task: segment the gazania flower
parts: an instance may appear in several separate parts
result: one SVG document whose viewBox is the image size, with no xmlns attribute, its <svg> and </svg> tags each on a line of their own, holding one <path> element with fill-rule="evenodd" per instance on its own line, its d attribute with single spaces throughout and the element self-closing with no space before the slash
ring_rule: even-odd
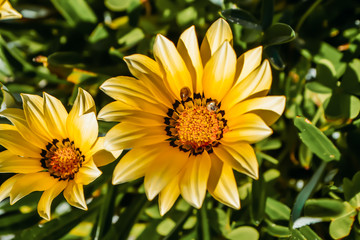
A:
<svg viewBox="0 0 360 240">
<path fill-rule="evenodd" d="M 13 8 L 8 0 L 0 0 L 0 20 L 3 19 L 18 19 L 22 18 L 22 15 Z"/>
<path fill-rule="evenodd" d="M 106 149 L 110 151 L 132 148 L 120 161 L 114 170 L 113 183 L 117 184 L 133 180 L 144 176 L 144 184 L 147 197 L 151 200 L 159 194 L 160 214 L 165 214 L 172 206 L 180 194 L 188 203 L 197 208 L 201 208 L 207 189 L 216 200 L 236 209 L 241 208 L 236 181 L 234 177 L 233 170 L 243 173 L 255 179 L 258 178 L 258 163 L 251 144 L 268 137 L 273 131 L 267 126 L 275 122 L 283 112 L 285 103 L 285 96 L 266 96 L 270 88 L 272 78 L 270 66 L 267 60 L 262 62 L 262 47 L 258 47 L 243 54 L 237 59 L 232 44 L 232 32 L 226 21 L 220 18 L 209 28 L 199 50 L 195 29 L 191 27 L 181 34 L 177 47 L 163 35 L 156 36 L 153 50 L 155 61 L 145 56 L 136 54 L 124 58 L 131 72 L 136 78 L 121 76 L 107 80 L 101 87 L 104 92 L 116 100 L 103 108 L 97 118 L 108 121 L 120 121 L 106 135 L 104 144 Z"/>
<path fill-rule="evenodd" d="M 27 94 L 22 95 L 23 109 L 8 108 L 4 110 L 0 114 L 10 120 L 14 125 L 6 124 L 0 124 L 0 144 L 8 149 L 0 153 L 0 172 L 17 173 L 0 185 L 0 201 L 9 196 L 11 205 L 33 191 L 44 191 L 38 203 L 38 214 L 46 220 L 50 220 L 51 204 L 54 198 L 62 192 L 68 203 L 78 208 L 86 210 L 87 206 L 84 198 L 83 185 L 87 185 L 97 178 L 101 173 L 97 166 L 105 165 L 115 159 L 113 155 L 103 149 L 103 137 L 98 139 L 98 127 L 94 102 L 90 94 L 80 88 L 73 107 L 69 114 L 59 100 L 45 92 L 43 97 Z M 119 152 L 113 154 L 118 157 Z"/>
</svg>

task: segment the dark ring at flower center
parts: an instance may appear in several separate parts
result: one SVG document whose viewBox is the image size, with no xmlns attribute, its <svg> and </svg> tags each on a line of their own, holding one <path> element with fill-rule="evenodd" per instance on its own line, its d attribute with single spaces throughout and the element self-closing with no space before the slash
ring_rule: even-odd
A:
<svg viewBox="0 0 360 240">
<path fill-rule="evenodd" d="M 212 152 L 212 148 L 218 145 L 220 140 L 227 129 L 226 122 L 227 122 L 224 118 L 225 111 L 220 110 L 220 105 L 217 101 L 210 98 L 207 99 L 199 94 L 194 94 L 193 98 L 189 97 L 182 97 L 183 101 L 179 102 L 178 100 L 173 104 L 173 108 L 168 110 L 167 117 L 165 117 L 165 122 L 166 126 L 165 131 L 169 137 L 170 145 L 174 147 L 179 147 L 179 149 L 186 152 L 190 151 L 191 154 L 195 155 L 200 154 L 206 150 L 208 153 Z"/>
<path fill-rule="evenodd" d="M 74 179 L 75 175 L 79 170 L 82 166 L 85 159 L 85 157 L 82 153 L 79 148 L 75 148 L 74 143 L 67 138 L 59 142 L 59 140 L 55 139 L 50 143 L 50 142 L 46 145 L 46 150 L 42 150 L 41 157 L 42 155 L 41 163 L 43 168 L 47 169 L 51 176 L 60 180 L 70 180 Z"/>
</svg>

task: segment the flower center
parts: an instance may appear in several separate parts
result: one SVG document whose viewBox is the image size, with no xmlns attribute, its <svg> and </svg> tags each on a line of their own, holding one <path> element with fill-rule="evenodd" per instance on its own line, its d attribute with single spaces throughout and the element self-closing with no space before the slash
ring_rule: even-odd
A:
<svg viewBox="0 0 360 240">
<path fill-rule="evenodd" d="M 59 178 L 59 180 L 68 180 L 74 179 L 75 174 L 79 171 L 85 158 L 81 151 L 77 148 L 75 148 L 74 143 L 68 139 L 63 139 L 61 143 L 55 138 L 51 143 L 49 142 L 46 147 L 47 150 L 42 150 L 41 157 L 42 155 L 41 163 L 43 167 L 47 169 L 51 176 L 55 178 Z"/>
<path fill-rule="evenodd" d="M 194 148 L 196 148 L 208 145 L 217 140 L 219 131 L 219 122 L 214 112 L 210 112 L 206 107 L 202 106 L 195 107 L 186 109 L 180 114 L 175 127 L 177 131 L 178 138 L 181 143 L 190 145 Z"/>
<path fill-rule="evenodd" d="M 200 94 L 194 94 L 193 98 L 182 96 L 182 102 L 177 101 L 173 104 L 173 108 L 168 111 L 168 117 L 164 118 L 167 125 L 165 129 L 169 137 L 170 145 L 174 147 L 179 147 L 179 149 L 186 152 L 190 150 L 193 155 L 201 154 L 205 150 L 212 153 L 212 148 L 219 144 L 219 141 L 222 137 L 223 133 L 227 130 L 226 121 L 223 117 L 225 113 L 219 109 L 220 106 L 216 100 L 202 98 Z"/>
</svg>

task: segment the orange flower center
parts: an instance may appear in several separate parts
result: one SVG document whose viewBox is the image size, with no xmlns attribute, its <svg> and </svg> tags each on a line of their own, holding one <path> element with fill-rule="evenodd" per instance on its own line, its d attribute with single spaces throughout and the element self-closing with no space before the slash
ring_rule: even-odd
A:
<svg viewBox="0 0 360 240">
<path fill-rule="evenodd" d="M 204 147 L 216 141 L 218 137 L 221 132 L 219 125 L 219 121 L 216 116 L 217 113 L 209 111 L 206 107 L 202 106 L 197 106 L 197 107 L 185 109 L 179 116 L 175 128 L 177 131 L 178 140 L 180 141 L 182 145 L 189 145 L 195 148 Z"/>
<path fill-rule="evenodd" d="M 168 110 L 168 117 L 165 118 L 165 124 L 167 124 L 165 130 L 168 136 L 170 136 L 169 140 L 171 146 L 176 147 L 185 152 L 190 151 L 190 153 L 195 155 L 200 154 L 204 151 L 212 152 L 212 148 L 218 145 L 224 131 L 227 131 L 226 121 L 223 117 L 225 112 L 220 110 L 220 106 L 216 100 L 202 98 L 200 94 L 194 94 L 193 98 L 189 97 L 190 93 L 189 89 L 183 88 L 180 94 L 182 100 L 181 102 L 177 101 L 173 104 L 173 108 Z"/>
<path fill-rule="evenodd" d="M 59 180 L 65 180 L 74 179 L 75 174 L 77 173 L 82 166 L 85 157 L 84 157 L 79 149 L 74 147 L 74 142 L 70 142 L 70 139 L 65 139 L 60 143 L 57 139 L 53 139 L 52 143 L 48 143 L 46 147 L 47 150 L 43 150 L 41 154 L 42 157 L 41 162 L 43 167 L 47 169 L 51 176 L 55 178 L 59 178 Z"/>
</svg>

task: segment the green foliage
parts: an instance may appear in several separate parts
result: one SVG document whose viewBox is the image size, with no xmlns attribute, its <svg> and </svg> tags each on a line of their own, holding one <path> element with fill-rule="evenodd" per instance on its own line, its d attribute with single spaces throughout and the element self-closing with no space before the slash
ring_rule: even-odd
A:
<svg viewBox="0 0 360 240">
<path fill-rule="evenodd" d="M 356 0 L 331 1 L 215 0 L 196 1 L 192 0 L 53 0 L 49 1 L 13 0 L 12 5 L 23 14 L 24 19 L 0 21 L 0 63 L 1 101 L 0 112 L 9 107 L 21 107 L 20 93 L 40 94 L 45 91 L 57 97 L 70 109 L 75 99 L 78 86 L 86 89 L 94 97 L 98 111 L 111 100 L 99 90 L 99 86 L 108 78 L 120 75 L 131 75 L 122 57 L 137 53 L 152 56 L 152 45 L 157 34 L 163 34 L 176 43 L 181 33 L 191 25 L 195 25 L 199 41 L 203 38 L 209 25 L 222 15 L 230 24 L 234 37 L 234 48 L 238 56 L 245 51 L 260 45 L 264 46 L 263 57 L 271 62 L 273 81 L 269 95 L 286 95 L 286 108 L 283 115 L 272 127 L 274 135 L 254 145 L 260 168 L 259 180 L 253 180 L 235 172 L 241 200 L 241 210 L 232 209 L 219 203 L 208 194 L 202 208 L 195 209 L 179 198 L 172 209 L 164 216 L 159 215 L 157 199 L 149 202 L 145 196 L 142 180 L 114 186 L 111 182 L 113 169 L 124 154 L 114 163 L 101 168 L 102 176 L 93 183 L 85 187 L 88 210 L 84 211 L 69 207 L 62 195 L 56 198 L 52 205 L 53 219 L 47 223 L 37 215 L 36 205 L 40 197 L 39 193 L 33 193 L 13 205 L 7 200 L 0 202 L 0 239 L 125 239 L 155 240 L 164 239 L 360 239 L 360 116 L 360 31 L 359 16 L 360 2 Z M 100 136 L 104 136 L 114 124 L 99 121 Z M 12 174 L 0 174 L 0 184 L 9 178 Z M 6 119 L 0 118 L 1 123 L 8 123 Z"/>
</svg>

